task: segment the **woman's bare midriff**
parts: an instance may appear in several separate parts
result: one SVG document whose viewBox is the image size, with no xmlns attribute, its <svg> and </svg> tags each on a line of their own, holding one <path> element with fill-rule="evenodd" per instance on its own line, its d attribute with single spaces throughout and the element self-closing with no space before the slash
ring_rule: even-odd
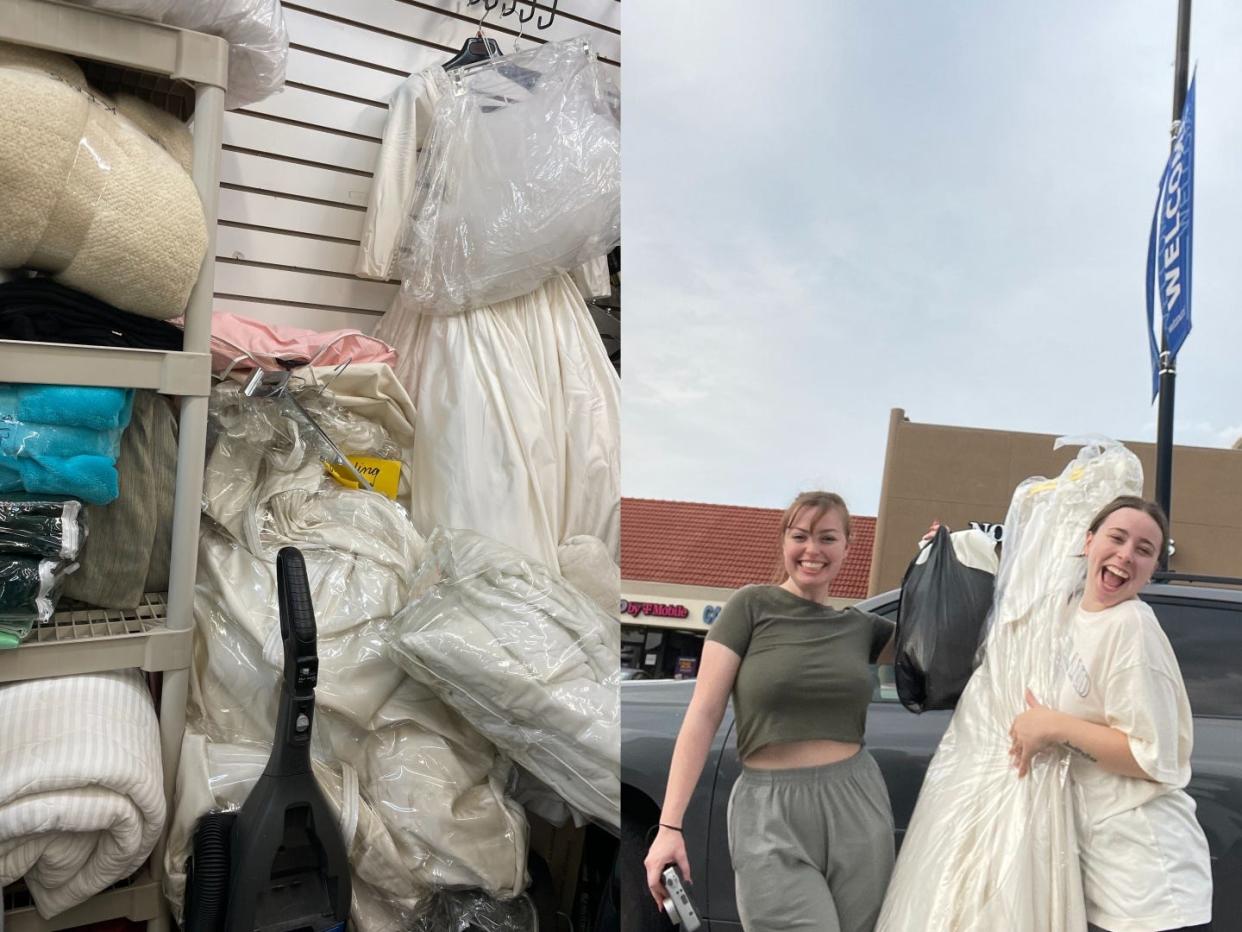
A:
<svg viewBox="0 0 1242 932">
<path fill-rule="evenodd" d="M 757 769 L 776 770 L 821 766 L 846 760 L 858 753 L 861 748 L 861 744 L 828 740 L 809 740 L 793 742 L 769 744 L 749 755 L 743 762 L 746 767 Z"/>
</svg>

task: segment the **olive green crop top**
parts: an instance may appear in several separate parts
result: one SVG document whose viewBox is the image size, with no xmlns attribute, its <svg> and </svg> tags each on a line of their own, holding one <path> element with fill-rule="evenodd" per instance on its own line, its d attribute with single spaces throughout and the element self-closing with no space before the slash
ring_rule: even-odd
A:
<svg viewBox="0 0 1242 932">
<path fill-rule="evenodd" d="M 739 756 L 743 759 L 768 744 L 821 739 L 862 743 L 867 709 L 873 693 L 873 678 L 870 667 L 894 632 L 894 622 L 851 607 L 839 610 L 804 599 L 776 585 L 755 585 L 742 588 L 729 599 L 706 637 L 723 645 L 742 657 L 732 694 L 737 726 Z"/>
</svg>

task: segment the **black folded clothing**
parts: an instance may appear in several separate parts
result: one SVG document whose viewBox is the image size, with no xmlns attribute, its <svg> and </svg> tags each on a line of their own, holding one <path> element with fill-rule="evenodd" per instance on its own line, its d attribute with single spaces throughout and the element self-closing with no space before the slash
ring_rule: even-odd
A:
<svg viewBox="0 0 1242 932">
<path fill-rule="evenodd" d="M 120 310 L 95 298 L 43 277 L 34 277 L 0 283 L 0 339 L 109 346 L 164 350 L 180 350 L 183 345 L 183 331 L 172 324 Z"/>
<path fill-rule="evenodd" d="M 59 577 L 66 564 L 60 561 L 18 556 L 0 555 L 0 621 L 27 620 L 44 621 L 51 617 L 55 602 L 55 593 L 58 588 Z"/>
<path fill-rule="evenodd" d="M 30 496 L 18 499 L 0 497 L 0 555 L 59 558 L 69 560 L 76 557 L 85 537 L 84 515 L 80 501 L 64 498 L 49 499 Z"/>
</svg>

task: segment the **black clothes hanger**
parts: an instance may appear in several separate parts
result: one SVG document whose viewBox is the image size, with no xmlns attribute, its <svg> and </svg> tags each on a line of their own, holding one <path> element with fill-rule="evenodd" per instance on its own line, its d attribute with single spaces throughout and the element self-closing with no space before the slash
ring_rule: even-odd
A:
<svg viewBox="0 0 1242 932">
<path fill-rule="evenodd" d="M 494 58 L 502 55 L 499 45 L 495 40 L 489 37 L 485 37 L 480 34 L 467 38 L 459 52 L 442 66 L 446 71 Z"/>
<path fill-rule="evenodd" d="M 446 72 L 456 69 L 502 57 L 503 54 L 497 41 L 482 34 L 483 22 L 490 11 L 501 4 L 501 0 L 481 0 L 484 6 L 484 12 L 480 19 L 476 35 L 467 38 L 460 51 L 451 59 L 441 66 Z M 539 75 L 536 71 L 505 63 L 498 67 L 498 72 L 528 90 L 532 88 Z"/>
</svg>

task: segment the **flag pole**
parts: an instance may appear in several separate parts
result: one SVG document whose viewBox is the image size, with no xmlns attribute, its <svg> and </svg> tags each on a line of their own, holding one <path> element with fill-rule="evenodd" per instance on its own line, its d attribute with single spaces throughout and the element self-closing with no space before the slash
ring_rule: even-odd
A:
<svg viewBox="0 0 1242 932">
<path fill-rule="evenodd" d="M 1171 517 L 1171 503 L 1174 401 L 1176 374 L 1176 359 L 1169 351 L 1167 335 L 1161 326 L 1161 344 L 1159 380 L 1159 395 L 1155 490 L 1156 500 Z M 1171 138 L 1175 139 L 1178 133 L 1187 90 L 1191 7 L 1191 0 L 1179 0 Z M 1167 568 L 1168 556 L 1167 550 L 1161 554 L 1160 569 Z"/>
</svg>

